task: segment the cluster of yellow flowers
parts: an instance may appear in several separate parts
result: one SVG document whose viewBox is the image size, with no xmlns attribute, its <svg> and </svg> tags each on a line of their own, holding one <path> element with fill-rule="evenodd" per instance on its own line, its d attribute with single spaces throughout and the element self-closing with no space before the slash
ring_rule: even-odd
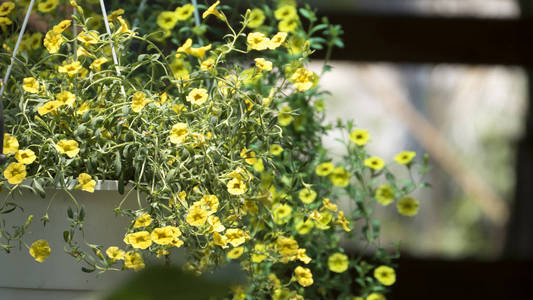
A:
<svg viewBox="0 0 533 300">
<path fill-rule="evenodd" d="M 129 184 L 147 199 L 139 197 L 137 210 L 125 210 L 120 202 L 116 212 L 131 217 L 132 221 L 124 234 L 123 244 L 105 248 L 91 243 L 96 257 L 83 261 L 92 269 L 102 271 L 123 269 L 142 270 L 145 266 L 144 257 L 149 254 L 170 260 L 174 248 L 186 247 L 189 259 L 183 268 L 199 274 L 229 261 L 238 261 L 251 279 L 248 287 L 236 290 L 235 299 L 270 297 L 274 299 L 328 298 L 341 293 L 327 281 L 351 277 L 356 271 L 366 278 L 359 294 L 370 300 L 383 300 L 382 292 L 397 279 L 388 257 L 364 267 L 340 246 L 340 238 L 358 235 L 377 248 L 377 224 L 372 222 L 367 205 L 376 201 L 385 206 L 396 201 L 399 213 L 408 216 L 417 215 L 419 203 L 392 182 L 374 187 L 377 177 L 390 171 L 382 158 L 368 154 L 364 148 L 371 138 L 367 130 L 349 127 L 348 157 L 343 161 L 331 161 L 319 138 L 330 129 L 321 123 L 324 107 L 323 92 L 318 88 L 319 76 L 305 66 L 309 55 L 315 50 L 336 43 L 312 38 L 315 33 L 336 31 L 332 24 L 315 25 L 314 12 L 306 8 L 298 9 L 295 0 L 276 0 L 275 8 L 256 7 L 247 11 L 236 28 L 231 24 L 235 19 L 216 1 L 200 14 L 202 18 L 228 26 L 229 34 L 207 40 L 207 20 L 197 27 L 192 17 L 196 7 L 184 1 L 152 16 L 151 32 L 142 35 L 143 23 L 132 32 L 124 15 L 129 8 L 117 9 L 108 15 L 112 31 L 110 35 L 100 33 L 98 26 L 99 19 L 72 1 L 71 5 L 77 9 L 78 33 L 74 35 L 70 18 L 57 22 L 44 34 L 41 63 L 30 73 L 16 77 L 21 89 L 7 91 L 11 107 L 30 107 L 22 113 L 25 117 L 21 124 L 9 124 L 4 140 L 4 154 L 9 156 L 3 174 L 12 189 L 25 180 L 66 178 L 65 186 L 93 193 L 99 179 L 119 179 L 119 185 Z M 30 245 L 30 254 L 41 263 L 51 254 L 47 241 L 40 240 Z M 405 150 L 394 158 L 397 163 L 412 168 L 416 154 Z M 34 34 L 26 36 L 24 48 L 37 52 L 43 35 Z M 90 256 L 78 247 L 73 236 L 68 236 L 66 250 L 74 256 Z M 58 5 L 56 0 L 47 0 L 39 4 L 39 12 L 51 11 Z M 0 4 L 0 19 L 12 13 L 15 4 Z M 358 205 L 348 207 L 337 201 L 346 196 Z M 306 31 L 300 18 L 307 18 L 313 25 Z M 77 213 L 70 217 L 75 227 L 82 221 Z M 165 44 L 163 51 L 154 40 Z M 344 295 L 354 296 L 348 287 Z M 18 106 L 20 98 L 28 102 Z"/>
</svg>

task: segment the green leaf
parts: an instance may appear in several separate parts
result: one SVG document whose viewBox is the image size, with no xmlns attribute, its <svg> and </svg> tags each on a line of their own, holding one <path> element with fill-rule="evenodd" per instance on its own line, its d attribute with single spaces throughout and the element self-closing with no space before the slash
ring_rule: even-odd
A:
<svg viewBox="0 0 533 300">
<path fill-rule="evenodd" d="M 46 193 L 42 186 L 39 182 L 40 181 L 36 179 L 33 181 L 33 185 L 38 193 L 40 197 L 44 199 L 46 197 Z"/>
<path fill-rule="evenodd" d="M 78 219 L 80 220 L 78 221 L 83 221 L 85 216 L 85 208 L 82 204 L 79 214 Z"/>
<path fill-rule="evenodd" d="M 86 273 L 91 273 L 95 271 L 95 269 L 90 269 L 83 267 L 81 267 L 81 270 Z"/>
<path fill-rule="evenodd" d="M 75 218 L 74 217 L 73 211 L 71 207 L 68 207 L 67 212 L 67 216 L 71 219 Z"/>
<path fill-rule="evenodd" d="M 124 193 L 124 173 L 122 173 L 124 172 L 120 173 L 120 175 L 118 183 L 118 190 L 119 194 L 123 195 Z"/>
<path fill-rule="evenodd" d="M 71 237 L 69 232 L 68 231 L 64 231 L 63 234 L 63 238 L 66 243 L 69 243 L 71 241 Z"/>
<path fill-rule="evenodd" d="M 117 150 L 115 153 L 114 167 L 115 169 L 115 176 L 117 176 L 117 177 L 121 174 L 122 170 L 122 165 L 120 151 Z"/>
</svg>

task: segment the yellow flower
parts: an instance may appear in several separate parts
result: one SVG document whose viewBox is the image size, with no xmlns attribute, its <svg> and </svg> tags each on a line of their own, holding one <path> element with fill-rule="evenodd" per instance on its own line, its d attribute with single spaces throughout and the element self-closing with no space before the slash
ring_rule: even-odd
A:
<svg viewBox="0 0 533 300">
<path fill-rule="evenodd" d="M 38 107 L 38 112 L 41 116 L 54 111 L 63 105 L 62 102 L 58 101 L 50 101 Z"/>
<path fill-rule="evenodd" d="M 172 246 L 177 248 L 181 247 L 184 243 L 181 239 L 178 238 L 174 238 L 171 243 Z"/>
<path fill-rule="evenodd" d="M 125 251 L 118 248 L 119 247 L 112 246 L 110 247 L 108 247 L 106 251 L 107 256 L 113 261 L 118 260 L 123 260 L 125 257 Z"/>
<path fill-rule="evenodd" d="M 292 238 L 282 237 L 278 237 L 276 241 L 276 247 L 279 253 L 284 256 L 288 257 L 295 256 L 299 253 L 298 252 L 299 247 L 297 242 Z"/>
<path fill-rule="evenodd" d="M 329 175 L 333 171 L 335 167 L 333 163 L 329 162 L 325 162 L 320 164 L 316 167 L 315 172 L 318 176 L 325 176 Z"/>
<path fill-rule="evenodd" d="M 189 208 L 189 211 L 186 217 L 186 220 L 189 225 L 199 227 L 204 225 L 207 219 L 208 215 L 208 211 L 204 209 L 197 205 L 194 205 Z"/>
<path fill-rule="evenodd" d="M 80 107 L 76 110 L 76 114 L 78 115 L 82 115 L 86 112 L 89 111 L 90 107 L 89 103 L 85 102 L 83 102 Z"/>
<path fill-rule="evenodd" d="M 301 267 L 302 266 L 297 266 L 294 271 L 296 280 L 301 286 L 306 287 L 312 285 L 314 281 L 313 280 L 312 274 L 310 269 Z"/>
<path fill-rule="evenodd" d="M 301 37 L 294 35 L 288 40 L 287 46 L 289 53 L 293 55 L 297 55 L 302 53 L 309 45 L 309 41 L 308 41 Z"/>
<path fill-rule="evenodd" d="M 300 190 L 298 195 L 300 200 L 304 203 L 307 204 L 309 204 L 313 202 L 316 198 L 317 194 L 314 190 L 306 188 Z"/>
<path fill-rule="evenodd" d="M 54 26 L 53 27 L 53 31 L 57 33 L 61 33 L 65 30 L 70 26 L 72 21 L 70 20 L 63 20 L 58 24 Z"/>
<path fill-rule="evenodd" d="M 89 29 L 95 30 L 99 30 L 104 22 L 102 16 L 98 14 L 94 13 L 92 14 L 90 14 L 90 20 L 88 17 L 87 21 L 87 25 Z"/>
<path fill-rule="evenodd" d="M 258 172 L 263 172 L 264 170 L 264 166 L 263 161 L 264 160 L 260 159 L 253 165 L 253 169 Z"/>
<path fill-rule="evenodd" d="M 291 19 L 286 19 L 279 22 L 278 26 L 278 30 L 281 31 L 291 33 L 295 33 L 298 28 L 300 22 L 298 18 L 293 18 Z"/>
<path fill-rule="evenodd" d="M 93 55 L 86 50 L 86 49 L 81 46 L 78 46 L 77 52 L 76 53 L 78 57 L 85 56 L 89 57 L 93 57 Z"/>
<path fill-rule="evenodd" d="M 80 173 L 78 177 L 78 185 L 75 186 L 75 188 L 78 188 L 88 192 L 93 193 L 94 192 L 94 188 L 96 184 L 96 181 L 92 179 L 91 175 L 90 175 L 86 173 Z"/>
<path fill-rule="evenodd" d="M 78 61 L 73 61 L 75 62 L 61 66 L 58 67 L 58 72 L 62 73 L 66 73 L 71 77 L 79 73 L 82 69 L 81 63 Z"/>
<path fill-rule="evenodd" d="M 291 19 L 297 17 L 297 12 L 296 7 L 295 7 L 291 5 L 286 5 L 279 7 L 274 13 L 275 18 L 278 20 L 282 20 Z"/>
<path fill-rule="evenodd" d="M 80 151 L 78 142 L 74 140 L 60 140 L 55 146 L 56 149 L 59 153 L 64 154 L 71 158 L 75 157 L 79 152 Z"/>
<path fill-rule="evenodd" d="M 47 241 L 45 240 L 38 240 L 31 244 L 29 251 L 30 255 L 37 261 L 42 263 L 45 260 L 49 257 L 51 253 L 51 249 Z"/>
<path fill-rule="evenodd" d="M 259 32 L 252 32 L 247 35 L 247 44 L 249 49 L 257 50 L 260 51 L 268 49 L 268 48 L 270 44 L 270 40 L 263 33 Z"/>
<path fill-rule="evenodd" d="M 200 69 L 204 71 L 212 71 L 214 68 L 215 60 L 212 58 L 210 58 L 203 61 L 200 66 Z"/>
<path fill-rule="evenodd" d="M 249 149 L 245 148 L 243 148 L 240 153 L 240 157 L 244 159 L 247 164 L 253 165 L 257 162 L 257 158 L 254 156 L 256 155 L 254 151 L 249 151 Z"/>
<path fill-rule="evenodd" d="M 71 107 L 72 107 L 75 101 L 75 95 L 71 93 L 68 91 L 62 91 L 62 92 L 58 94 L 55 96 L 56 100 L 57 101 L 61 103 L 61 105 L 67 105 Z"/>
<path fill-rule="evenodd" d="M 4 177 L 7 179 L 10 184 L 18 184 L 22 182 L 25 178 L 27 174 L 25 165 L 21 163 L 11 162 L 6 168 L 3 173 Z"/>
<path fill-rule="evenodd" d="M 150 215 L 148 214 L 143 214 L 137 218 L 135 222 L 133 227 L 136 228 L 145 227 L 149 226 L 152 222 L 152 219 Z"/>
<path fill-rule="evenodd" d="M 38 93 L 39 91 L 39 82 L 33 77 L 27 77 L 23 79 L 23 87 L 24 91 L 31 93 Z"/>
<path fill-rule="evenodd" d="M 189 77 L 189 72 L 190 64 L 184 60 L 182 59 L 176 58 L 171 62 L 170 67 L 171 70 L 175 79 L 180 80 L 188 80 L 190 76 Z"/>
<path fill-rule="evenodd" d="M 101 65 L 109 61 L 108 60 L 108 59 L 104 57 L 102 57 L 95 60 L 91 63 L 90 68 L 91 69 L 95 71 L 100 71 L 101 69 Z"/>
<path fill-rule="evenodd" d="M 125 256 L 124 261 L 124 265 L 126 268 L 133 269 L 136 271 L 143 269 L 145 265 L 142 258 L 142 256 L 138 253 L 127 252 Z"/>
<path fill-rule="evenodd" d="M 201 199 L 197 202 L 202 208 L 207 210 L 209 216 L 215 213 L 218 209 L 219 205 L 219 201 L 217 196 L 213 195 L 205 194 L 207 195 L 203 195 Z"/>
<path fill-rule="evenodd" d="M 372 170 L 378 171 L 384 168 L 385 167 L 385 163 L 383 159 L 379 158 L 380 157 L 372 156 L 374 157 L 370 157 L 364 160 L 364 165 L 369 168 L 374 169 Z"/>
<path fill-rule="evenodd" d="M 309 218 L 316 221 L 320 221 L 322 219 L 322 215 L 317 210 L 313 210 L 309 216 Z"/>
<path fill-rule="evenodd" d="M 324 198 L 323 201 L 323 207 L 328 210 L 335 212 L 338 210 L 338 206 L 335 204 L 330 203 L 330 202 L 329 198 Z"/>
<path fill-rule="evenodd" d="M 71 0 L 69 1 L 71 5 L 72 6 L 77 9 L 81 14 L 83 11 L 82 7 L 77 4 L 75 0 Z"/>
<path fill-rule="evenodd" d="M 119 21 L 120 25 L 119 30 L 118 28 L 117 32 L 120 33 L 134 34 L 134 32 L 130 30 L 129 29 L 127 22 L 120 16 L 118 16 L 117 19 Z"/>
<path fill-rule="evenodd" d="M 84 44 L 85 46 L 90 45 L 96 44 L 99 42 L 99 38 L 97 33 L 93 31 L 89 31 L 91 32 L 80 32 L 77 37 L 77 40 Z"/>
<path fill-rule="evenodd" d="M 315 225 L 316 225 L 316 227 L 322 230 L 326 230 L 330 228 L 330 223 L 333 217 L 333 216 L 329 211 L 325 211 L 321 213 L 320 216 L 319 221 L 318 219 Z"/>
<path fill-rule="evenodd" d="M 333 185 L 340 187 L 345 187 L 349 184 L 350 178 L 350 173 L 347 171 L 341 166 L 334 168 L 329 177 Z"/>
<path fill-rule="evenodd" d="M 275 223 L 280 225 L 289 222 L 292 212 L 292 208 L 290 205 L 286 204 L 279 204 L 277 205 L 276 205 L 272 212 L 273 218 Z"/>
<path fill-rule="evenodd" d="M 279 113 L 278 114 L 278 123 L 282 126 L 288 126 L 293 120 L 293 118 L 291 114 L 292 108 L 288 105 L 281 108 Z"/>
<path fill-rule="evenodd" d="M 386 300 L 385 296 L 381 294 L 377 293 L 372 293 L 367 296 L 366 300 Z"/>
<path fill-rule="evenodd" d="M 241 179 L 237 178 L 232 178 L 227 184 L 227 188 L 228 192 L 232 195 L 240 195 L 244 194 L 247 190 L 246 184 Z"/>
<path fill-rule="evenodd" d="M 267 255 L 265 255 L 266 251 L 266 247 L 265 244 L 260 243 L 256 243 L 254 247 L 254 251 L 251 256 L 251 259 L 253 263 L 259 263 L 263 261 L 263 260 L 267 258 Z"/>
<path fill-rule="evenodd" d="M 108 16 L 108 21 L 112 21 L 116 20 L 119 16 L 123 15 L 125 11 L 121 8 L 118 9 L 114 11 L 110 14 Z"/>
<path fill-rule="evenodd" d="M 158 16 L 156 21 L 158 25 L 158 26 L 166 30 L 170 30 L 174 28 L 178 20 L 178 17 L 175 11 L 162 11 Z"/>
<path fill-rule="evenodd" d="M 343 230 L 347 231 L 345 232 L 350 232 L 351 230 L 349 227 L 349 222 L 344 215 L 344 213 L 343 211 L 339 211 L 337 219 L 338 220 L 334 223 L 342 226 Z"/>
<path fill-rule="evenodd" d="M 61 34 L 52 30 L 46 33 L 43 43 L 46 48 L 50 54 L 54 54 L 58 52 L 63 42 L 63 38 Z"/>
<path fill-rule="evenodd" d="M 188 131 L 189 133 L 188 126 L 186 123 L 181 123 L 181 122 L 174 125 L 173 126 L 170 133 L 170 141 L 175 144 L 180 144 L 184 143 L 187 137 Z"/>
<path fill-rule="evenodd" d="M 220 3 L 220 1 L 217 1 L 212 5 L 202 14 L 202 18 L 204 19 L 208 17 L 210 15 L 214 15 L 221 20 L 224 21 L 226 20 L 225 16 L 217 10 L 217 7 Z"/>
<path fill-rule="evenodd" d="M 348 258 L 345 254 L 339 253 L 335 253 L 329 257 L 328 260 L 328 265 L 330 270 L 337 273 L 341 273 L 345 272 L 348 268 L 349 262 Z"/>
<path fill-rule="evenodd" d="M 394 284 L 396 280 L 396 277 L 394 269 L 390 267 L 383 265 L 378 267 L 374 270 L 374 277 L 382 284 L 386 286 L 390 286 Z"/>
<path fill-rule="evenodd" d="M 15 155 L 15 159 L 20 163 L 24 163 L 22 164 L 28 165 L 34 162 L 36 158 L 35 154 L 31 149 L 28 149 L 24 150 L 18 150 Z"/>
<path fill-rule="evenodd" d="M 223 225 L 218 217 L 213 215 L 210 215 L 207 219 L 207 221 L 210 226 L 209 230 L 211 231 L 209 232 L 221 232 L 225 230 L 225 226 Z"/>
<path fill-rule="evenodd" d="M 313 221 L 310 219 L 306 219 L 308 220 L 301 220 L 295 223 L 295 228 L 297 233 L 301 235 L 305 235 L 307 234 L 313 229 L 314 225 Z"/>
<path fill-rule="evenodd" d="M 186 20 L 190 18 L 194 12 L 194 6 L 191 4 L 186 4 L 182 6 L 177 8 L 176 7 L 175 14 L 176 12 L 176 17 L 178 21 L 182 21 Z"/>
<path fill-rule="evenodd" d="M 386 206 L 393 202 L 394 202 L 395 196 L 393 188 L 389 185 L 388 184 L 384 184 L 379 187 L 378 188 L 375 193 L 375 197 L 377 201 L 378 202 L 384 206 Z"/>
<path fill-rule="evenodd" d="M 189 54 L 201 59 L 203 59 L 205 55 L 205 53 L 211 49 L 212 45 L 210 44 L 205 46 L 196 48 L 193 47 L 189 48 L 188 53 Z"/>
<path fill-rule="evenodd" d="M 226 236 L 222 235 L 217 232 L 214 232 L 213 235 L 213 242 L 214 244 L 219 246 L 223 248 L 226 248 L 227 246 L 228 240 Z"/>
<path fill-rule="evenodd" d="M 171 244 L 174 239 L 180 236 L 181 236 L 181 231 L 176 227 L 170 226 L 166 226 L 162 228 L 156 228 L 152 231 L 151 236 L 151 240 L 155 243 L 161 245 L 166 245 Z"/>
<path fill-rule="evenodd" d="M 232 228 L 227 230 L 224 236 L 227 238 L 228 243 L 230 243 L 233 247 L 237 247 L 245 243 L 247 236 L 243 230 L 239 228 Z"/>
<path fill-rule="evenodd" d="M 38 11 L 44 13 L 50 12 L 50 11 L 54 10 L 59 3 L 59 0 L 46 0 L 48 1 L 40 2 L 38 5 Z"/>
<path fill-rule="evenodd" d="M 270 40 L 269 43 L 268 48 L 272 50 L 276 49 L 282 45 L 285 41 L 287 37 L 288 33 L 286 32 L 279 32 L 273 36 Z"/>
<path fill-rule="evenodd" d="M 272 62 L 267 60 L 263 58 L 257 58 L 254 60 L 256 66 L 259 71 L 271 71 L 272 69 Z"/>
<path fill-rule="evenodd" d="M 355 129 L 350 133 L 349 137 L 352 142 L 359 146 L 364 146 L 369 140 L 369 134 L 367 130 L 361 129 Z"/>
<path fill-rule="evenodd" d="M 179 53 L 185 53 L 189 54 L 190 50 L 190 49 L 192 46 L 192 38 L 191 40 L 190 38 L 186 40 L 184 44 L 177 49 L 177 53 L 176 55 L 177 57 Z"/>
<path fill-rule="evenodd" d="M 244 252 L 244 247 L 236 247 L 238 248 L 234 248 L 227 253 L 226 257 L 229 259 L 236 259 L 240 257 Z"/>
<path fill-rule="evenodd" d="M 408 151 L 404 151 L 399 154 L 396 155 L 394 159 L 397 163 L 406 165 L 410 163 L 415 156 L 416 158 L 416 152 Z"/>
<path fill-rule="evenodd" d="M 397 205 L 397 209 L 400 214 L 407 216 L 413 216 L 417 214 L 418 212 L 419 206 L 419 202 L 411 197 L 406 197 L 399 200 L 398 199 Z"/>
<path fill-rule="evenodd" d="M 303 92 L 308 90 L 315 85 L 316 79 L 317 81 L 317 76 L 315 73 L 304 68 L 299 68 L 294 72 L 290 78 L 290 81 L 294 84 L 298 91 Z"/>
<path fill-rule="evenodd" d="M 0 16 L 5 16 L 9 14 L 13 9 L 15 6 L 15 4 L 13 2 L 9 1 L 5 2 L 3 2 L 0 6 Z"/>
<path fill-rule="evenodd" d="M 305 264 L 309 264 L 312 260 L 306 253 L 306 249 L 300 248 L 299 250 L 298 248 L 298 253 L 296 257 L 296 258 Z"/>
<path fill-rule="evenodd" d="M 205 103 L 208 97 L 207 90 L 202 88 L 195 88 L 187 95 L 186 100 L 189 102 L 194 105 L 201 105 L 201 104 Z"/>
<path fill-rule="evenodd" d="M 275 156 L 276 156 L 280 155 L 283 151 L 284 150 L 280 145 L 274 144 L 270 146 L 270 153 Z"/>
<path fill-rule="evenodd" d="M 4 134 L 3 150 L 3 154 L 7 155 L 9 154 L 13 154 L 17 152 L 19 148 L 19 144 L 17 138 L 7 133 Z"/>
<path fill-rule="evenodd" d="M 141 91 L 137 91 L 133 96 L 132 99 L 131 107 L 134 112 L 139 112 L 143 109 L 145 105 L 149 103 L 150 101 L 146 99 L 146 95 L 145 93 Z"/>
<path fill-rule="evenodd" d="M 262 10 L 258 8 L 253 8 L 255 9 L 252 9 L 249 15 L 247 26 L 250 28 L 255 28 L 259 27 L 263 24 L 265 19 L 265 15 L 263 11 Z"/>
<path fill-rule="evenodd" d="M 129 234 L 124 238 L 124 242 L 127 244 L 131 245 L 133 248 L 138 249 L 147 249 L 152 243 L 151 236 L 150 238 L 150 233 L 147 231 L 141 231 Z"/>
</svg>

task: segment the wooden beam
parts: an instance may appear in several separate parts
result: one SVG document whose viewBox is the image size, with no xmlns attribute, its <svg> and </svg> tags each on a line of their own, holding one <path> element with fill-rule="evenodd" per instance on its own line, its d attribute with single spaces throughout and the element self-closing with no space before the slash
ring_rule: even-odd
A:
<svg viewBox="0 0 533 300">
<path fill-rule="evenodd" d="M 345 33 L 343 37 L 346 47 L 342 49 L 334 49 L 332 59 L 371 62 L 428 63 L 450 63 L 533 66 L 533 18 L 501 19 L 426 17 L 370 15 L 329 14 L 328 18 L 332 23 L 342 25 Z M 320 52 L 317 57 L 324 56 Z"/>
</svg>

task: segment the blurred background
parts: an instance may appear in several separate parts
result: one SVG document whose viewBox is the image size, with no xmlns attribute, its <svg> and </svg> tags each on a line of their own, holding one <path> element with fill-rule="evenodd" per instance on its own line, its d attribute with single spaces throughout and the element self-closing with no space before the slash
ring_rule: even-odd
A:
<svg viewBox="0 0 533 300">
<path fill-rule="evenodd" d="M 336 118 L 353 119 L 358 127 L 367 129 L 371 132 L 370 152 L 392 163 L 394 155 L 405 149 L 429 154 L 432 166 L 428 180 L 433 186 L 413 195 L 421 201 L 420 214 L 415 218 L 400 217 L 393 208 L 377 209 L 376 214 L 382 222 L 383 245 L 394 246 L 394 241 L 401 240 L 402 257 L 399 263 L 399 281 L 390 298 L 399 299 L 533 299 L 533 293 L 527 290 L 533 281 L 533 115 L 530 103 L 532 56 L 533 24 L 531 17 L 533 1 L 503 0 L 343 0 L 310 1 L 334 23 L 342 23 L 346 48 L 333 52 L 332 71 L 323 77 L 321 84 L 332 93 L 326 103 L 328 121 L 334 122 Z M 333 151 L 342 154 L 341 148 L 336 148 L 333 135 L 329 137 Z M 317 59 L 313 64 L 314 71 L 319 71 L 324 62 Z"/>
</svg>

